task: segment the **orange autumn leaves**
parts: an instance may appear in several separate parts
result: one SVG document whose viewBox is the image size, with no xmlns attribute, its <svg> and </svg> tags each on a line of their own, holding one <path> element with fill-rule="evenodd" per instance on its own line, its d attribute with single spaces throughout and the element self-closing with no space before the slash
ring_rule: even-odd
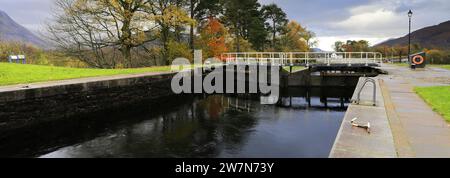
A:
<svg viewBox="0 0 450 178">
<path fill-rule="evenodd" d="M 199 38 L 197 42 L 198 48 L 203 49 L 203 54 L 207 57 L 213 57 L 220 58 L 221 53 L 227 52 L 226 41 L 227 36 L 228 34 L 227 30 L 224 26 L 218 19 L 210 17 L 200 29 L 200 34 Z"/>
</svg>

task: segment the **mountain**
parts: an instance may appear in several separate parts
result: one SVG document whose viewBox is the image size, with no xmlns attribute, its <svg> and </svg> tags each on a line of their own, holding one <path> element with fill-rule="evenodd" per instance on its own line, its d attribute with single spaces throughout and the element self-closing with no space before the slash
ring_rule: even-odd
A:
<svg viewBox="0 0 450 178">
<path fill-rule="evenodd" d="M 312 48 L 311 47 L 310 52 L 325 52 L 325 51 L 319 48 Z"/>
<path fill-rule="evenodd" d="M 29 43 L 41 47 L 45 47 L 46 43 L 41 39 L 29 31 L 29 30 L 15 22 L 15 21 L 4 12 L 0 10 L 0 40 L 9 41 L 15 41 Z"/>
<path fill-rule="evenodd" d="M 383 41 L 377 43 L 371 46 L 375 47 L 378 46 L 385 44 L 383 45 L 388 45 L 383 43 L 385 43 L 389 42 L 389 41 L 397 39 L 398 38 L 390 38 L 388 39 L 387 39 Z"/>
<path fill-rule="evenodd" d="M 450 50 L 450 21 L 448 21 L 437 25 L 428 27 L 415 31 L 411 33 L 411 44 L 420 44 L 422 47 L 430 49 L 443 49 Z M 408 45 L 408 34 L 406 36 L 396 39 L 389 40 L 376 46 L 388 45 L 386 46 L 404 45 Z"/>
</svg>

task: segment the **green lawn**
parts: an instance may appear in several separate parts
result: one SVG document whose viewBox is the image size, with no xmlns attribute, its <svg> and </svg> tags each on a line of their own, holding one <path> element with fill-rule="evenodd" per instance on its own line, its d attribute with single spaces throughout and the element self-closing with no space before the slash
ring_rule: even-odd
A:
<svg viewBox="0 0 450 178">
<path fill-rule="evenodd" d="M 0 86 L 4 85 L 21 84 L 37 82 L 71 79 L 88 77 L 105 76 L 123 74 L 135 74 L 149 72 L 167 72 L 171 70 L 170 66 L 156 67 L 147 68 L 125 69 L 88 69 L 76 68 L 54 67 L 50 66 L 30 65 L 13 64 L 5 63 L 0 63 Z"/>
<path fill-rule="evenodd" d="M 431 65 L 429 66 L 441 68 L 445 69 L 450 70 L 450 65 Z"/>
<path fill-rule="evenodd" d="M 402 67 L 409 67 L 409 64 L 405 63 L 394 63 L 394 65 Z"/>
<path fill-rule="evenodd" d="M 444 86 L 442 87 L 419 87 L 415 88 L 415 90 L 425 101 L 431 105 L 434 110 L 442 115 L 446 120 L 450 122 L 450 86 Z"/>
</svg>

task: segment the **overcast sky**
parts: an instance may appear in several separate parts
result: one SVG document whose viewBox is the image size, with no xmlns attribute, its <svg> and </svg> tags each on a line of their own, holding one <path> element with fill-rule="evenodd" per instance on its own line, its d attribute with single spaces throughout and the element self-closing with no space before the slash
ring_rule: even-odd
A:
<svg viewBox="0 0 450 178">
<path fill-rule="evenodd" d="M 450 0 L 260 0 L 261 3 L 265 4 L 274 2 L 284 9 L 290 19 L 297 21 L 311 30 L 317 33 L 319 44 L 319 48 L 326 50 L 330 50 L 334 41 L 352 39 L 362 39 L 369 40 L 371 44 L 375 44 L 390 38 L 400 37 L 407 34 L 408 28 L 408 19 L 406 14 L 409 9 L 414 10 L 413 25 L 413 29 L 418 29 L 450 20 Z M 54 0 L 0 0 L 0 9 L 8 13 L 17 22 L 35 32 L 42 30 L 42 26 L 51 16 L 52 5 Z"/>
</svg>

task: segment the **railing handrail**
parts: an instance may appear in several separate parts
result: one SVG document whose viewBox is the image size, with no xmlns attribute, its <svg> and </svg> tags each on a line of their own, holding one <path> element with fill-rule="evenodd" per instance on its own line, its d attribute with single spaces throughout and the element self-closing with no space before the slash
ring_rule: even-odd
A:
<svg viewBox="0 0 450 178">
<path fill-rule="evenodd" d="M 379 52 L 227 52 L 222 54 L 291 54 L 289 53 L 298 54 L 303 54 L 307 53 L 312 54 L 324 54 L 328 53 L 328 54 L 332 53 L 341 54 L 345 53 L 350 54 L 357 54 L 366 53 L 383 54 Z"/>
<path fill-rule="evenodd" d="M 383 55 L 378 52 L 231 52 L 229 53 L 223 53 L 220 57 L 224 60 L 231 61 L 244 60 L 244 62 L 250 63 L 250 61 L 256 61 L 260 63 L 262 61 L 270 63 L 285 64 L 291 65 L 295 62 L 301 61 L 307 65 L 307 66 L 311 63 L 326 63 L 329 65 L 332 63 L 339 62 L 351 65 L 355 63 L 363 63 L 367 65 L 374 63 L 380 64 L 383 63 Z M 324 60 L 326 61 L 319 61 Z"/>
<path fill-rule="evenodd" d="M 363 83 L 359 88 L 358 86 L 356 90 L 357 94 L 357 98 L 355 102 L 354 100 L 355 103 L 359 105 L 361 100 L 361 94 L 367 83 L 369 83 L 369 82 L 373 84 L 373 106 L 376 106 L 377 102 L 376 101 L 376 95 L 377 97 L 376 92 L 377 90 L 376 89 L 377 85 L 376 87 L 376 80 L 372 78 L 366 78 Z"/>
</svg>

